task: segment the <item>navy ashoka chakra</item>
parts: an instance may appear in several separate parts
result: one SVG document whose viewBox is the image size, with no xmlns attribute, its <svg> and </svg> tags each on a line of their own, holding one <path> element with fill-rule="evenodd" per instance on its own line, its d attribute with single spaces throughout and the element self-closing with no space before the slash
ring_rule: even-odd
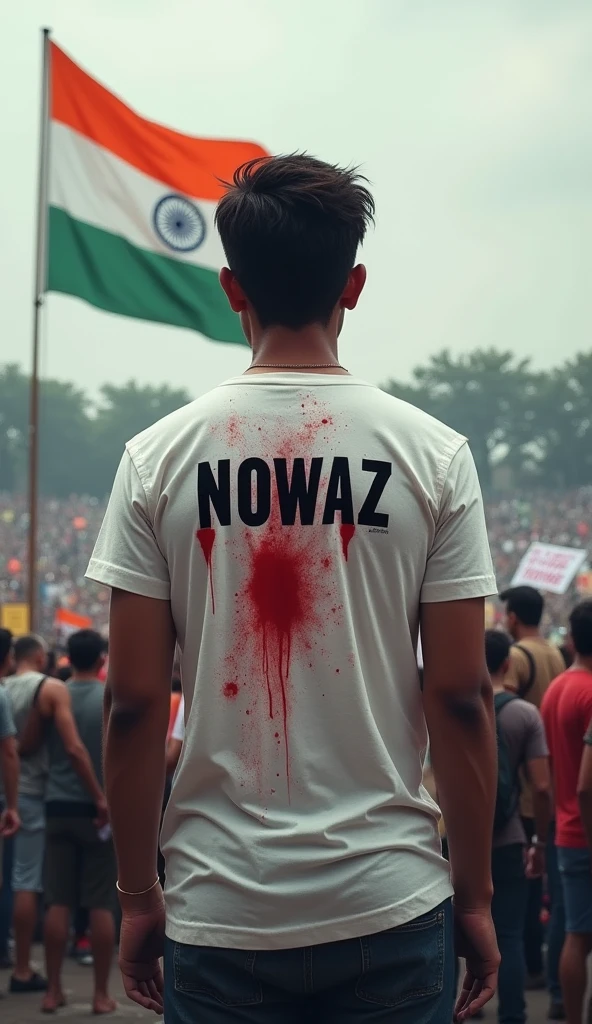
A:
<svg viewBox="0 0 592 1024">
<path fill-rule="evenodd" d="M 161 198 L 155 205 L 152 218 L 155 231 L 160 240 L 172 250 L 180 252 L 189 252 L 195 250 L 203 243 L 206 233 L 206 222 L 198 207 L 190 200 L 179 194 L 170 194 Z"/>
</svg>

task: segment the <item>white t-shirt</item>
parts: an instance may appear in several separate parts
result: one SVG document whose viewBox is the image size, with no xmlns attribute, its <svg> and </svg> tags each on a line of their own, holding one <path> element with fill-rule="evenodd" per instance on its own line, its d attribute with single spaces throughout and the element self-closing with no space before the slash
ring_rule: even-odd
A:
<svg viewBox="0 0 592 1024">
<path fill-rule="evenodd" d="M 184 709 L 184 700 L 182 697 L 178 708 L 170 738 L 181 742 L 184 740 L 185 732 Z"/>
<path fill-rule="evenodd" d="M 403 924 L 433 909 L 451 894 L 448 868 L 439 848 L 437 809 L 421 784 L 427 738 L 416 663 L 419 604 L 487 596 L 496 591 L 476 470 L 464 437 L 358 378 L 287 373 L 238 377 L 156 424 L 128 443 L 87 575 L 105 584 L 171 603 L 181 653 L 186 716 L 185 741 L 163 827 L 168 937 L 184 943 L 251 949 L 295 947 L 355 937 Z"/>
</svg>

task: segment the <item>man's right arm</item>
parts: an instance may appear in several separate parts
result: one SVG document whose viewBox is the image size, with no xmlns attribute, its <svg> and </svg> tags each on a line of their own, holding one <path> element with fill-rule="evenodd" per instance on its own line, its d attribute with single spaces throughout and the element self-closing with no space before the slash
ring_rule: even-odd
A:
<svg viewBox="0 0 592 1024">
<path fill-rule="evenodd" d="M 531 785 L 537 844 L 530 852 L 528 864 L 530 877 L 539 877 L 544 874 L 545 864 L 545 851 L 552 814 L 552 795 L 549 752 L 542 715 L 533 705 L 527 704 L 522 707 L 522 712 L 528 714 L 527 724 L 528 728 L 524 744 L 524 759 L 527 777 Z"/>
<path fill-rule="evenodd" d="M 592 721 L 584 740 L 585 744 L 581 762 L 577 791 L 581 819 L 589 848 L 592 849 Z"/>
</svg>

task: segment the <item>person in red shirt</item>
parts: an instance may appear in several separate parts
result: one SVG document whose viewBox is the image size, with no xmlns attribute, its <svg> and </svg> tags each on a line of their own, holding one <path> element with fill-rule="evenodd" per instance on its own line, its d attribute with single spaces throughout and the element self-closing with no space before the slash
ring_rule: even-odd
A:
<svg viewBox="0 0 592 1024">
<path fill-rule="evenodd" d="M 553 681 L 546 693 L 541 707 L 551 758 L 556 804 L 556 844 L 564 894 L 566 921 L 566 939 L 561 960 L 560 973 L 568 1024 L 581 1024 L 587 980 L 586 961 L 592 949 L 592 858 L 578 800 L 578 782 L 584 747 L 584 740 L 592 715 L 592 599 L 577 605 L 570 617 L 571 635 L 576 656 L 572 667 Z"/>
</svg>

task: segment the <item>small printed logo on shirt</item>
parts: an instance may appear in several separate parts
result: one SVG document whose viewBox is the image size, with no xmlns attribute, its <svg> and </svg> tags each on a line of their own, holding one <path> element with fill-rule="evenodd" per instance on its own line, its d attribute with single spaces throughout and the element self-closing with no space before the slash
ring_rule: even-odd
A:
<svg viewBox="0 0 592 1024">
<path fill-rule="evenodd" d="M 367 533 L 374 534 L 389 534 L 389 529 L 374 528 L 370 528 Z"/>
</svg>

